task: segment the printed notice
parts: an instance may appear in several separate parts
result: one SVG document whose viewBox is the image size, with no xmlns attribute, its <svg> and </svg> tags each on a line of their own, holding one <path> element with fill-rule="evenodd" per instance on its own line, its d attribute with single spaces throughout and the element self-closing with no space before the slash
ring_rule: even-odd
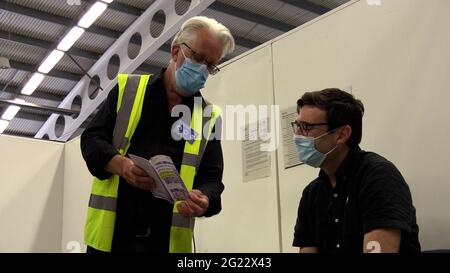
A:
<svg viewBox="0 0 450 273">
<path fill-rule="evenodd" d="M 243 181 L 246 182 L 263 178 L 270 176 L 271 160 L 270 155 L 268 151 L 262 151 L 261 147 L 266 143 L 270 142 L 270 139 L 265 138 L 268 128 L 268 124 L 267 120 L 262 120 L 255 123 L 247 124 L 244 129 L 245 139 L 242 143 L 243 163 Z"/>
</svg>

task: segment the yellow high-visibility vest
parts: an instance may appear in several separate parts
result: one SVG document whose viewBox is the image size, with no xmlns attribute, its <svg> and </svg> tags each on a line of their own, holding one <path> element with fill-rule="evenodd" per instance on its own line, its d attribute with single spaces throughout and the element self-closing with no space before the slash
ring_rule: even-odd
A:
<svg viewBox="0 0 450 273">
<path fill-rule="evenodd" d="M 119 176 L 113 175 L 104 181 L 94 177 L 88 209 L 84 235 L 85 244 L 100 251 L 111 252 L 115 223 L 119 180 Z M 130 145 L 134 133 L 139 123 L 148 82 L 152 75 L 138 75 L 118 74 L 118 81 L 119 92 L 118 97 L 116 122 L 113 135 L 113 143 L 121 155 L 125 155 Z M 220 108 L 212 104 L 211 117 L 203 118 L 203 106 L 195 103 L 191 120 L 190 127 L 199 134 L 194 141 L 185 141 L 184 151 L 180 175 L 188 191 L 192 190 L 194 179 L 201 161 L 202 156 L 215 123 L 220 114 Z M 192 238 L 195 218 L 186 218 L 177 213 L 177 201 L 174 206 L 170 234 L 169 249 L 170 253 L 192 253 Z M 209 119 L 209 126 L 206 137 L 203 136 L 203 127 Z"/>
</svg>

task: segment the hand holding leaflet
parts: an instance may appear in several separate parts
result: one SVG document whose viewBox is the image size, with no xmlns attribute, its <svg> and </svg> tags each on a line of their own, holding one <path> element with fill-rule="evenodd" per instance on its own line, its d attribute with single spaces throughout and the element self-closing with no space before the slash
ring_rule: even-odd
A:
<svg viewBox="0 0 450 273">
<path fill-rule="evenodd" d="M 187 200 L 189 194 L 177 170 L 169 156 L 161 155 L 154 156 L 149 160 L 135 155 L 129 154 L 130 159 L 139 167 L 145 171 L 155 182 L 156 186 L 151 191 L 154 197 L 165 200 L 173 204 L 177 201 Z"/>
</svg>

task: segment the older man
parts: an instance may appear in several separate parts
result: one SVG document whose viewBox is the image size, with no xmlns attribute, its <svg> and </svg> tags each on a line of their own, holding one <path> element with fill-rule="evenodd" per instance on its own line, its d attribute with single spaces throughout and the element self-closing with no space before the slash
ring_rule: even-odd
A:
<svg viewBox="0 0 450 273">
<path fill-rule="evenodd" d="M 171 60 L 167 69 L 163 69 L 160 75 L 133 77 L 121 76 L 115 89 L 111 91 L 105 103 L 81 137 L 81 149 L 88 168 L 94 177 L 85 230 L 85 241 L 90 252 L 191 252 L 192 217 L 211 216 L 220 212 L 221 206 L 223 160 L 220 140 L 203 136 L 203 144 L 187 139 L 174 139 L 173 124 L 178 121 L 178 117 L 172 117 L 171 113 L 174 106 L 185 105 L 193 112 L 192 120 L 196 114 L 194 102 L 203 97 L 198 90 L 203 88 L 209 74 L 215 74 L 219 71 L 217 65 L 221 58 L 234 50 L 234 39 L 227 28 L 213 19 L 202 17 L 193 17 L 184 23 L 174 39 L 171 48 Z M 166 155 L 171 157 L 190 193 L 186 201 L 174 205 L 166 201 L 154 197 L 150 191 L 154 186 L 154 181 L 126 155 L 134 154 L 148 159 L 155 155 Z M 123 115 L 119 108 L 126 108 L 125 100 L 133 91 L 137 99 L 131 100 L 132 110 L 125 119 L 125 142 L 115 141 L 119 126 L 118 115 Z M 216 116 L 210 120 L 212 124 L 219 124 L 220 117 Z M 200 109 L 209 105 L 203 101 Z M 201 128 L 197 133 L 203 135 Z"/>
</svg>

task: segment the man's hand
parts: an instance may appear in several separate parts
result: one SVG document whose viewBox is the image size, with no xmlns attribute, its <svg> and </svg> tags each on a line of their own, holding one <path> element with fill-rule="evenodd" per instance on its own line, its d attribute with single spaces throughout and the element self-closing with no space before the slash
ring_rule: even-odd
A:
<svg viewBox="0 0 450 273">
<path fill-rule="evenodd" d="M 198 190 L 192 190 L 189 194 L 187 200 L 182 202 L 177 205 L 177 208 L 180 214 L 185 217 L 198 217 L 203 215 L 207 209 L 209 205 L 209 201 L 208 197 Z"/>
<path fill-rule="evenodd" d="M 121 155 L 115 155 L 108 163 L 105 169 L 110 172 L 118 175 L 124 178 L 131 185 L 140 189 L 146 190 L 150 190 L 156 185 L 152 178 L 149 177 L 142 169 L 135 165 L 133 161 L 129 158 L 125 157 Z"/>
</svg>

